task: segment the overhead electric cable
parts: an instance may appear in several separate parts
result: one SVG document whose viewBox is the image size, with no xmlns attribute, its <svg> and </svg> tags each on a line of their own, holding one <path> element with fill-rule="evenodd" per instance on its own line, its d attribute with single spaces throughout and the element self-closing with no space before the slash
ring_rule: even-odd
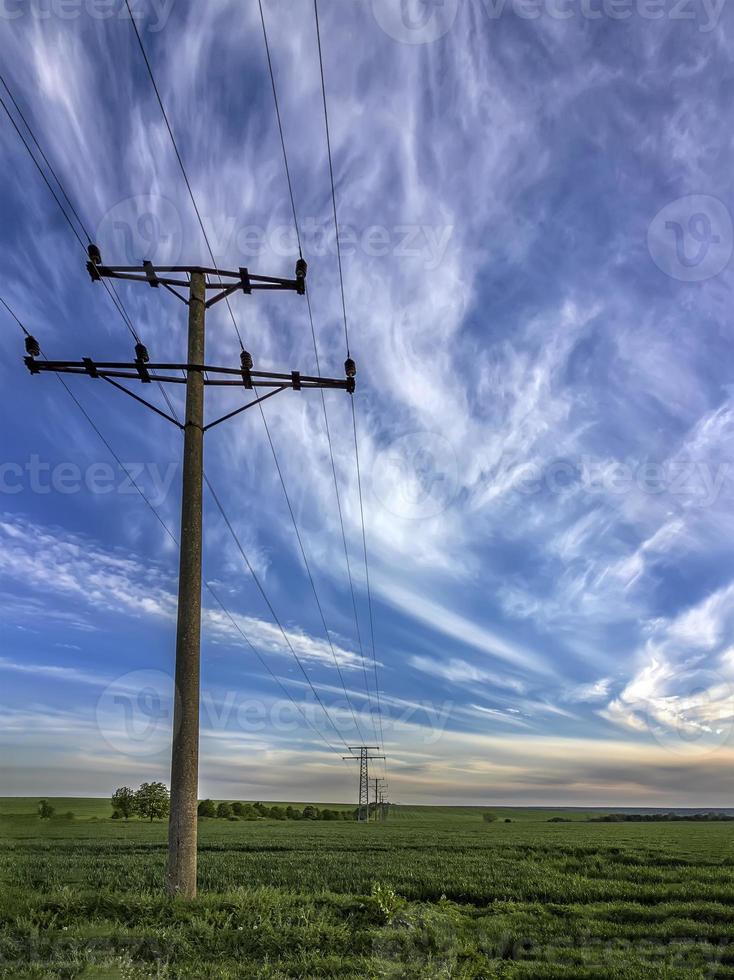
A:
<svg viewBox="0 0 734 980">
<path fill-rule="evenodd" d="M 115 460 L 168 536 L 177 547 L 179 542 L 158 511 L 127 468 L 87 411 L 61 376 L 56 374 L 58 380 L 90 426 Z M 273 671 L 211 585 L 205 581 L 205 587 L 235 629 L 246 642 L 262 666 L 298 711 L 306 724 L 336 754 L 341 755 L 341 751 L 331 744 L 321 731 L 312 724 L 303 710 Z M 31 336 L 28 330 L 1 295 L 0 303 L 17 323 L 27 338 Z"/>
<path fill-rule="evenodd" d="M 333 720 L 311 680 L 292 644 L 254 568 L 250 562 L 232 525 L 209 479 L 205 474 L 204 479 L 217 507 L 229 530 L 247 567 L 283 638 L 314 695 L 335 732 L 344 745 L 348 748 L 347 744 Z"/>
<path fill-rule="evenodd" d="M 333 448 L 324 392 L 321 389 L 321 400 L 334 485 L 343 546 L 344 550 L 357 638 L 363 672 L 368 704 L 371 698 L 360 628 L 354 586 L 352 576 L 339 489 L 333 452 Z M 262 4 L 262 0 L 258 0 L 263 37 L 277 120 L 283 159 L 299 252 L 302 257 L 302 242 L 282 122 L 266 23 Z M 316 365 L 317 375 L 322 376 L 309 289 L 306 284 L 306 296 L 309 321 Z M 300 545 L 301 540 L 289 500 L 286 494 L 289 509 Z M 312 578 L 303 547 L 301 546 L 304 561 L 310 578 Z M 351 701 L 343 684 L 346 696 L 351 706 Z"/>
<path fill-rule="evenodd" d="M 214 268 L 219 271 L 214 255 L 183 161 L 165 108 L 160 93 L 158 86 L 139 31 L 128 0 L 124 0 L 126 5 L 139 47 L 167 129 L 170 137 L 177 160 L 201 229 L 204 240 Z M 224 299 L 241 348 L 244 351 L 242 337 L 228 298 Z"/>
<path fill-rule="evenodd" d="M 347 311 L 344 283 L 336 195 L 325 77 L 320 23 L 318 9 L 318 0 L 314 0 L 314 10 L 325 127 L 334 223 L 335 229 L 337 254 L 347 356 L 349 357 L 349 337 Z M 373 665 L 375 678 L 379 725 L 381 733 L 383 729 L 374 635 L 374 622 L 369 571 L 369 566 L 359 456 L 354 398 L 352 396 L 352 412 L 354 439 L 364 557 L 365 571 Z"/>
<path fill-rule="evenodd" d="M 0 104 L 1 104 L 33 162 L 57 204 L 61 212 L 84 252 L 86 254 L 86 247 L 69 217 L 57 194 L 55 192 L 42 168 L 36 159 L 29 145 L 12 116 L 5 102 L 0 95 Z M 129 318 L 117 302 L 110 292 L 105 280 L 102 280 L 103 283 L 128 328 L 136 341 L 140 342 L 139 336 L 135 330 Z M 164 387 L 159 382 L 159 387 L 168 406 L 172 414 L 177 418 L 177 414 Z M 25 124 L 34 142 L 45 161 L 47 158 L 40 146 L 39 142 L 33 133 L 24 117 L 22 117 Z M 55 177 L 64 196 L 72 208 L 70 199 L 59 179 L 50 164 L 48 164 Z M 82 411 L 84 411 L 82 407 L 61 377 L 57 375 L 59 380 Z M 11 98 L 13 98 L 11 93 L 4 79 L 1 80 Z M 333 725 L 333 721 L 326 711 L 329 722 Z M 83 224 L 79 218 L 83 232 L 85 230 Z M 10 311 L 6 303 L 3 300 L 3 305 Z M 316 695 L 317 699 L 323 705 L 317 693 Z M 17 105 L 15 98 L 12 104 Z M 88 421 L 93 425 L 92 421 L 88 417 Z M 112 452 L 111 448 L 108 444 L 108 449 Z M 97 433 L 102 438 L 101 433 Z"/>
<path fill-rule="evenodd" d="M 301 554 L 333 657 L 356 728 L 360 732 L 359 723 L 346 687 L 320 601 L 286 486 L 283 474 L 262 404 L 258 406 L 296 536 Z M 213 265 L 216 270 L 217 265 L 189 179 L 155 77 L 138 29 L 130 10 L 128 0 L 125 0 L 142 57 L 168 132 L 183 177 Z M 272 81 L 282 145 L 285 154 L 285 147 L 276 90 L 275 88 L 265 27 L 264 16 L 262 21 Z M 226 303 L 241 347 L 244 351 L 242 339 L 234 314 L 227 298 Z M 286 163 L 290 197 L 295 217 L 295 204 L 291 179 Z M 299 241 L 299 255 L 301 255 L 299 227 L 296 228 Z M 223 512 L 223 514 L 231 529 L 231 523 Z"/>
<path fill-rule="evenodd" d="M 323 59 L 319 16 L 317 0 L 314 0 L 314 7 L 320 71 L 323 107 L 324 111 L 328 161 L 330 178 L 334 225 L 335 225 L 336 244 L 341 295 L 347 357 L 350 357 L 350 348 L 347 313 L 343 275 L 343 271 L 335 187 L 332 153 Z"/>
<path fill-rule="evenodd" d="M 137 27 L 133 19 L 133 26 L 153 85 L 170 134 L 179 163 L 196 211 L 213 263 L 216 269 L 216 264 L 194 197 L 174 137 L 154 79 Z M 4 101 L 0 95 L 0 102 L 33 162 L 36 167 L 80 245 L 86 254 L 86 247 L 69 217 L 66 211 L 37 160 Z M 259 580 L 255 577 L 258 586 L 274 616 L 279 627 L 283 633 L 286 641 L 308 681 L 317 700 L 326 715 L 329 722 L 340 737 L 341 736 L 332 719 L 325 707 L 322 700 L 313 686 L 304 669 L 273 610 L 269 601 Z M 23 114 L 19 111 L 20 115 L 38 149 L 60 187 L 62 193 L 68 202 L 89 241 L 91 241 L 90 237 L 72 204 L 70 199 L 54 170 L 48 160 L 39 143 Z M 140 338 L 134 328 L 130 319 L 121 303 L 117 298 L 117 293 L 113 296 L 106 282 L 102 280 L 104 285 L 136 342 L 140 342 Z M 252 568 L 248 561 L 240 543 L 235 534 L 231 523 L 227 517 L 217 496 L 217 504 L 234 538 L 236 543 L 252 572 Z M 177 417 L 168 395 L 163 386 L 158 384 L 173 415 Z M 241 345 L 241 339 L 234 316 L 230 307 L 230 314 Z M 15 106 L 17 104 L 3 78 L 3 83 Z M 284 492 L 288 498 L 279 465 L 278 468 L 279 473 Z M 271 447 L 277 466 L 277 459 L 272 441 L 268 432 Z M 216 497 L 212 486 L 207 477 L 207 483 L 212 494 Z M 267 423 L 263 414 L 263 420 L 267 431 Z M 67 385 L 59 378 L 66 389 Z M 227 304 L 229 309 L 229 300 Z M 290 511 L 290 502 L 288 501 Z"/>
<path fill-rule="evenodd" d="M 87 246 L 82 239 L 47 177 L 1 95 L 0 103 L 38 171 L 83 251 L 87 255 Z M 117 310 L 120 314 L 127 328 L 136 342 L 140 342 L 140 338 L 113 286 L 109 285 L 103 280 L 104 287 Z M 39 147 L 42 156 L 46 161 L 46 156 L 41 149 L 37 139 L 22 113 L 22 119 L 35 144 Z M 72 210 L 76 213 L 64 188 L 56 174 L 49 164 L 49 168 L 57 181 L 63 195 L 69 203 Z M 4 79 L 1 80 L 15 106 L 17 104 Z M 80 220 L 80 225 L 90 241 L 88 234 Z"/>
</svg>

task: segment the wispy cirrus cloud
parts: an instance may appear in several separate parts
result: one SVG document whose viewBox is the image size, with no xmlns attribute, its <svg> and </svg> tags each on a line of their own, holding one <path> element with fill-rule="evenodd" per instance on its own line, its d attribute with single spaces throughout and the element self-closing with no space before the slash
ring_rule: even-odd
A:
<svg viewBox="0 0 734 980">
<path fill-rule="evenodd" d="M 681 714 L 717 734 L 716 712 L 730 678 L 733 495 L 730 349 L 732 265 L 695 285 L 663 274 L 648 250 L 648 228 L 660 209 L 685 195 L 711 195 L 731 211 L 731 171 L 721 139 L 731 25 L 725 11 L 709 31 L 682 21 L 493 18 L 464 3 L 447 33 L 431 45 L 402 44 L 383 30 L 370 4 L 326 4 L 323 29 L 351 346 L 359 367 L 357 410 L 378 667 L 386 702 L 455 699 L 449 725 L 477 736 L 527 725 L 550 740 L 575 738 L 573 759 L 547 779 L 526 759 L 474 767 L 468 784 L 448 772 L 466 746 L 458 741 L 430 759 L 405 792 L 452 791 L 479 800 L 481 781 L 516 799 L 574 798 L 604 791 L 638 799 L 644 765 L 659 766 L 649 787 L 667 801 L 685 766 L 668 777 L 657 753 Z M 206 248 L 128 22 L 26 17 L 0 23 L 11 82 L 105 257 L 200 261 Z M 223 0 L 206 6 L 177 2 L 162 26 L 143 35 L 218 263 L 289 275 L 297 252 L 256 7 Z M 86 671 L 82 652 L 53 646 L 94 633 L 126 667 L 140 650 L 139 623 L 155 624 L 170 645 L 175 609 L 176 550 L 142 500 L 133 496 L 33 492 L 3 498 L 0 569 L 5 630 L 25 638 L 13 663 L 44 664 L 56 648 L 60 669 Z M 328 393 L 327 406 L 359 618 L 354 622 L 321 402 L 301 394 L 267 403 L 267 419 L 339 660 L 355 698 L 368 699 L 360 675 L 372 653 L 350 409 L 340 393 Z M 10 128 L 2 125 L 2 252 L 9 298 L 52 354 L 130 356 L 130 339 L 116 313 L 85 275 L 84 258 Z M 266 10 L 298 214 L 307 248 L 316 340 L 324 374 L 341 373 L 344 346 L 312 10 L 270 0 Z M 333 662 L 306 577 L 271 450 L 256 413 L 210 435 L 207 469 L 298 653 L 326 686 L 334 681 Z M 17 372 L 20 339 L 0 331 L 0 376 L 16 411 L 5 460 L 23 464 L 31 447 L 49 460 L 98 461 L 106 451 L 59 387 Z M 314 370 L 315 360 L 305 306 L 280 297 L 235 297 L 237 322 L 260 368 Z M 215 510 L 206 514 L 206 575 L 256 645 L 284 666 L 289 653 L 244 574 L 240 554 Z M 77 378 L 82 401 L 125 458 L 179 461 L 179 434 Z M 152 353 L 179 358 L 184 350 L 181 307 L 152 291 L 129 287 L 121 295 Z M 240 347 L 225 310 L 210 313 L 209 355 L 236 365 Z M 619 737 L 631 781 L 599 750 L 598 780 L 575 750 Z M 221 649 L 242 639 L 213 605 L 206 615 L 206 635 Z M 712 762 L 689 785 L 707 793 L 722 772 Z M 169 528 L 179 525 L 175 491 L 159 507 Z M 230 662 L 216 655 L 212 669 L 225 672 Z M 229 786 L 224 756 L 216 778 Z"/>
</svg>

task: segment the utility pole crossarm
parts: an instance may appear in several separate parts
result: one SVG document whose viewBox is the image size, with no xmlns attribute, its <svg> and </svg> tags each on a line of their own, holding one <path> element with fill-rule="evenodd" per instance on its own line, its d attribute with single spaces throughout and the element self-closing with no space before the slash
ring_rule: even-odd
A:
<svg viewBox="0 0 734 980">
<path fill-rule="evenodd" d="M 92 245 L 89 249 L 89 259 L 87 269 L 92 280 L 96 282 L 106 278 L 145 283 L 154 289 L 162 285 L 188 306 L 189 299 L 177 289 L 189 290 L 191 275 L 204 275 L 205 309 L 240 290 L 249 295 L 256 290 L 271 290 L 292 291 L 304 296 L 307 267 L 305 260 L 299 259 L 296 264 L 295 279 L 252 274 L 244 266 L 235 271 L 197 266 L 155 266 L 147 260 L 141 266 L 103 266 L 99 249 Z M 206 299 L 206 291 L 218 291 L 210 299 Z M 209 281 L 208 277 L 216 277 L 216 282 Z"/>
<path fill-rule="evenodd" d="M 145 376 L 141 376 L 141 365 L 137 360 L 132 362 L 96 362 L 90 358 L 84 358 L 78 361 L 52 360 L 40 360 L 30 355 L 23 359 L 31 374 L 37 374 L 44 371 L 56 373 L 83 374 L 95 378 L 118 378 L 141 380 L 145 383 L 156 382 L 186 384 L 188 371 L 206 373 L 205 386 L 226 387 L 230 386 L 251 388 L 255 386 L 272 388 L 289 387 L 298 390 L 306 388 L 331 388 L 353 392 L 355 385 L 354 378 L 335 379 L 304 375 L 297 371 L 286 373 L 251 371 L 240 368 L 202 364 L 174 363 L 144 363 Z M 182 376 L 154 374 L 158 371 L 171 372 L 183 372 Z"/>
<path fill-rule="evenodd" d="M 86 357 L 79 361 L 62 361 L 40 360 L 31 354 L 23 359 L 31 375 L 46 372 L 82 375 L 96 379 L 102 379 L 178 427 L 183 428 L 180 422 L 120 383 L 120 379 L 143 381 L 144 385 L 155 382 L 187 385 L 190 375 L 202 376 L 203 387 L 232 387 L 253 390 L 257 387 L 270 390 L 261 396 L 203 426 L 204 432 L 285 390 L 324 389 L 343 390 L 351 394 L 355 391 L 356 384 L 354 376 L 343 379 L 326 378 L 304 375 L 296 371 L 288 373 L 258 372 L 250 370 L 247 352 L 243 352 L 240 369 L 201 364 L 181 363 L 149 363 L 140 357 L 133 362 L 96 362 Z M 167 374 L 178 370 L 181 375 Z"/>
<path fill-rule="evenodd" d="M 345 378 L 341 379 L 305 375 L 296 370 L 288 373 L 253 371 L 253 359 L 248 351 L 242 349 L 239 368 L 206 364 L 203 357 L 185 362 L 151 362 L 146 347 L 139 341 L 135 347 L 135 361 L 95 361 L 89 357 L 78 360 L 40 360 L 35 347 L 27 347 L 26 367 L 32 375 L 47 372 L 81 375 L 103 380 L 178 427 L 185 428 L 178 420 L 121 384 L 124 379 L 149 383 L 186 385 L 188 391 L 193 375 L 202 387 L 235 387 L 255 391 L 257 397 L 236 409 L 201 427 L 204 432 L 285 390 L 324 389 L 343 390 L 353 395 L 356 385 L 356 366 L 350 357 L 345 364 Z M 89 244 L 87 269 L 93 281 L 115 278 L 144 283 L 154 288 L 164 286 L 191 308 L 193 302 L 205 309 L 240 289 L 248 295 L 255 289 L 293 290 L 300 295 L 305 295 L 307 264 L 301 257 L 296 263 L 294 279 L 249 274 L 245 267 L 236 272 L 197 266 L 155 266 L 147 260 L 140 266 L 103 266 L 99 246 Z M 207 290 L 220 290 L 207 301 Z M 217 276 L 219 284 L 210 282 L 207 276 Z M 187 290 L 188 298 L 177 291 L 177 287 Z M 255 388 L 270 389 L 261 396 Z M 193 296 L 192 285 L 196 281 L 197 295 Z"/>
</svg>

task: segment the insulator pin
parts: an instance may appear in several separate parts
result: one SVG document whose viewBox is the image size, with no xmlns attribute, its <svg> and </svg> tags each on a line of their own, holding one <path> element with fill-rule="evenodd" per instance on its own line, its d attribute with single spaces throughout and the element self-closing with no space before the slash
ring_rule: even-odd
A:
<svg viewBox="0 0 734 980">
<path fill-rule="evenodd" d="M 352 378 L 356 377 L 357 372 L 356 363 L 350 356 L 345 362 L 345 372 L 347 377 Z"/>
<path fill-rule="evenodd" d="M 144 363 L 148 363 L 150 359 L 148 351 L 146 347 L 143 343 L 139 342 L 135 346 L 135 357 L 137 361 Z"/>
<path fill-rule="evenodd" d="M 25 348 L 28 355 L 32 357 L 37 357 L 41 355 L 40 346 L 35 337 L 30 335 L 25 338 Z"/>
<path fill-rule="evenodd" d="M 88 246 L 88 254 L 90 262 L 95 265 L 102 265 L 102 260 L 101 253 L 99 248 L 96 244 L 90 243 Z"/>
<path fill-rule="evenodd" d="M 241 353 L 241 366 L 243 371 L 251 371 L 253 367 L 253 359 L 251 355 L 248 351 L 244 350 Z"/>
</svg>

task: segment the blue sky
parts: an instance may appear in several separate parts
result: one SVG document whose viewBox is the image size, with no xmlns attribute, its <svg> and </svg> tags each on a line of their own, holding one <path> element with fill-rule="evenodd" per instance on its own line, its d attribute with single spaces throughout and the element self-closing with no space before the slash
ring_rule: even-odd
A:
<svg viewBox="0 0 734 980">
<path fill-rule="evenodd" d="M 731 10 L 719 3 L 444 0 L 322 0 L 320 8 L 352 351 L 360 367 L 356 400 L 381 700 L 391 799 L 404 802 L 723 805 L 731 800 L 734 661 L 732 281 Z M 3 794 L 106 794 L 121 783 L 168 776 L 177 561 L 174 545 L 55 378 L 24 373 L 21 331 L 1 313 L 0 368 L 5 406 L 0 481 L 0 776 Z M 108 262 L 205 262 L 205 246 L 123 3 L 1 2 L 2 72 Z M 297 253 L 257 3 L 164 1 L 133 6 L 219 266 L 290 276 Z M 206 501 L 205 578 L 331 749 L 309 728 L 206 591 L 203 634 L 202 796 L 350 800 L 357 779 L 266 608 L 211 498 Z M 365 654 L 357 641 L 320 397 L 304 392 L 279 395 L 265 410 L 339 664 L 367 742 L 377 742 L 368 706 L 375 703 L 351 416 L 344 392 L 325 395 Z M 131 338 L 101 288 L 89 281 L 80 249 L 5 115 L 0 123 L 2 294 L 52 357 L 130 358 Z M 208 434 L 205 467 L 315 687 L 348 744 L 359 742 L 325 635 L 260 418 L 253 411 Z M 323 373 L 340 377 L 345 354 L 312 4 L 266 0 L 265 7 Z M 96 382 L 71 378 L 74 393 L 177 535 L 181 442 L 178 430 Z M 234 298 L 233 308 L 246 344 L 262 370 L 315 370 L 306 303 L 291 293 Z M 154 360 L 184 357 L 184 309 L 170 294 L 121 285 L 121 296 Z M 213 362 L 238 364 L 239 344 L 222 305 L 208 316 L 208 354 Z M 238 397 L 213 394 L 209 415 L 238 405 Z"/>
</svg>

